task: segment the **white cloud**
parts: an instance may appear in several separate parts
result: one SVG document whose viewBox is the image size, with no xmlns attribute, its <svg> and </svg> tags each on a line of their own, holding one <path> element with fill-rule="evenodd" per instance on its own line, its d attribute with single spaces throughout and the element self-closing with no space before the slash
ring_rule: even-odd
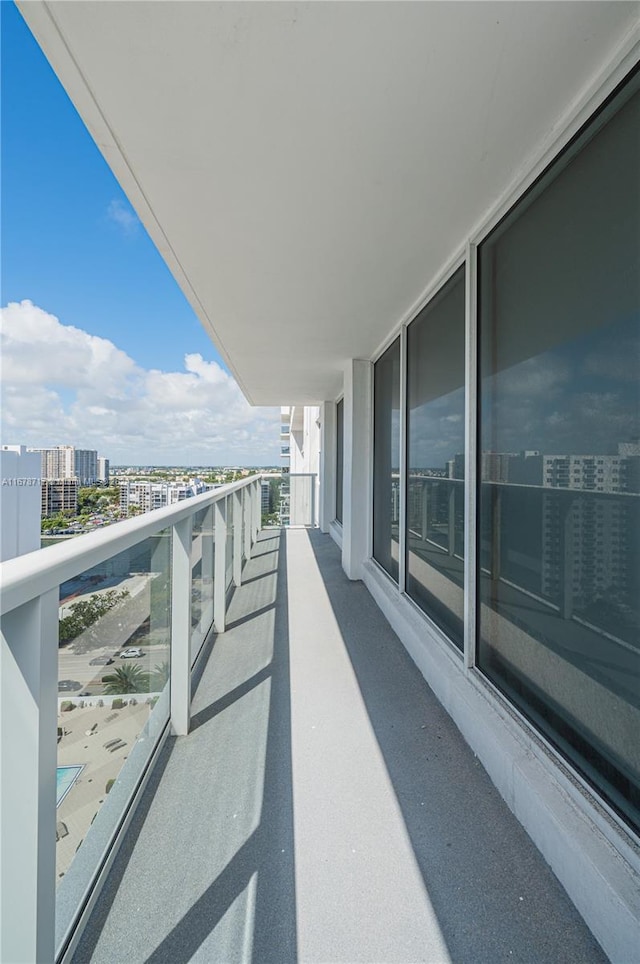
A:
<svg viewBox="0 0 640 964">
<path fill-rule="evenodd" d="M 562 360 L 549 352 L 533 357 L 499 372 L 495 377 L 498 392 L 502 395 L 532 398 L 546 398 L 562 389 L 570 379 L 571 373 Z"/>
<path fill-rule="evenodd" d="M 13 303 L 0 310 L 0 334 L 2 341 L 2 435 L 4 443 L 34 446 L 65 443 L 97 449 L 116 463 L 235 464 L 276 464 L 279 456 L 279 410 L 249 407 L 233 378 L 216 363 L 207 361 L 198 354 L 185 354 L 184 370 L 171 372 L 143 369 L 110 341 L 61 323 L 56 317 L 28 301 Z"/>
<path fill-rule="evenodd" d="M 118 226 L 122 230 L 124 234 L 130 236 L 136 233 L 140 226 L 140 222 L 136 214 L 121 200 L 111 200 L 107 208 L 107 218 Z"/>
<path fill-rule="evenodd" d="M 606 349 L 591 352 L 584 360 L 584 371 L 588 374 L 610 379 L 616 382 L 626 381 L 635 383 L 637 379 L 640 342 L 637 332 L 628 333 L 624 332 L 617 343 L 613 343 L 614 334 L 611 337 L 611 342 L 606 345 Z"/>
</svg>

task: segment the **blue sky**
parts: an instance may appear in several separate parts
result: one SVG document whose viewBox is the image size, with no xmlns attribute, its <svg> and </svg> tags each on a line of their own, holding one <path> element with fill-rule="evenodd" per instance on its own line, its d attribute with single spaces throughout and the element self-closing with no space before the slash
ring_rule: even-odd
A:
<svg viewBox="0 0 640 964">
<path fill-rule="evenodd" d="M 3 443 L 96 445 L 116 461 L 272 463 L 278 460 L 278 413 L 270 410 L 253 410 L 233 391 L 224 363 L 144 230 L 13 3 L 0 2 L 2 37 L 2 241 L 0 283 L 0 305 L 31 303 L 3 321 Z M 190 444 L 183 446 L 185 422 L 179 418 L 166 452 L 158 452 L 156 433 L 145 430 L 136 440 L 132 425 L 126 426 L 127 441 L 118 438 L 113 419 L 100 434 L 100 415 L 94 414 L 90 424 L 83 418 L 76 380 L 67 376 L 63 359 L 57 371 L 35 363 L 31 390 L 40 394 L 56 421 L 42 419 L 22 398 L 27 378 L 21 358 L 47 350 L 40 331 L 63 342 L 75 339 L 75 348 L 92 353 L 94 362 L 104 353 L 99 344 L 70 333 L 69 328 L 109 341 L 135 364 L 135 377 L 119 388 L 120 396 L 139 398 L 150 371 L 185 377 L 173 380 L 202 405 L 202 417 L 209 425 L 217 407 L 214 385 L 225 387 L 218 401 L 223 405 L 235 404 L 236 418 L 216 426 L 208 439 L 198 440 L 193 430 Z M 185 356 L 201 358 L 208 368 L 185 364 Z M 46 323 L 36 309 L 58 320 L 59 328 Z M 197 407 L 188 409 L 191 427 L 197 420 Z M 29 328 L 32 344 L 15 334 Z M 204 378 L 209 392 L 196 392 Z M 17 384 L 12 373 L 16 364 L 21 373 Z M 175 411 L 187 410 L 180 398 Z M 92 406 L 114 412 L 113 405 Z M 97 389 L 101 374 L 94 364 Z M 122 419 L 124 398 L 117 412 Z M 166 412 L 165 432 L 171 421 Z"/>
</svg>

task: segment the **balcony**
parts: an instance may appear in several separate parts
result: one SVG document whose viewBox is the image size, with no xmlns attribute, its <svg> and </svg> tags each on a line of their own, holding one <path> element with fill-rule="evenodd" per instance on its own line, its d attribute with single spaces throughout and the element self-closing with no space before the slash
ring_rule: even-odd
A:
<svg viewBox="0 0 640 964">
<path fill-rule="evenodd" d="M 335 544 L 316 530 L 262 531 L 230 605 L 226 633 L 209 639 L 204 669 L 194 694 L 190 735 L 168 740 L 73 960 L 80 962 L 147 961 L 381 961 L 575 960 L 596 962 L 605 958 L 554 877 L 435 698 L 364 587 L 345 578 Z"/>
<path fill-rule="evenodd" d="M 440 701 L 438 706 L 359 583 L 345 582 L 330 545 L 309 530 L 257 536 L 258 490 L 232 489 L 85 545 L 13 567 L 3 598 L 3 715 L 8 779 L 3 784 L 3 854 L 11 866 L 3 892 L 2 960 L 52 959 L 55 882 L 58 873 L 58 946 L 65 959 L 226 960 L 588 960 L 596 952 L 540 862 L 547 860 L 612 960 L 630 964 L 640 943 L 638 785 L 637 506 L 620 494 L 582 490 L 569 454 L 620 444 L 631 454 L 632 383 L 618 354 L 637 335 L 636 156 L 640 27 L 634 4 L 535 5 L 443 4 L 302 4 L 291 18 L 277 5 L 155 4 L 153 18 L 139 5 L 17 2 L 165 261 L 254 405 L 297 403 L 281 412 L 294 441 L 283 461 L 282 522 L 297 519 L 293 477 L 310 427 L 299 406 L 320 406 L 319 485 L 301 499 L 342 549 L 342 570 L 369 590 Z M 71 726 L 55 691 L 59 586 L 115 559 L 128 585 L 130 625 L 107 613 L 112 644 L 142 645 L 143 698 L 92 708 L 99 678 L 67 673 Z M 509 459 L 519 451 L 538 454 L 553 495 L 507 484 Z M 616 522 L 629 534 L 626 573 L 610 564 L 589 529 Z M 585 372 L 620 404 L 583 423 Z M 55 709 L 60 709 L 60 759 L 74 782 L 55 817 Z M 447 710 L 520 823 L 514 824 L 439 704 Z M 85 791 L 92 804 L 74 828 L 63 809 Z M 149 657 L 169 649 L 167 687 Z M 102 776 L 80 767 L 84 736 Z M 626 488 L 637 495 L 637 452 L 628 463 Z M 451 618 L 410 590 L 422 583 Z M 372 550 L 379 522 L 389 563 Z M 395 502 L 385 492 L 392 471 L 401 474 Z M 75 920 L 87 923 L 83 944 L 75 946 Z M 142 560 L 133 567 L 124 556 L 137 546 Z M 543 856 L 527 850 L 524 827 Z M 430 482 L 411 474 L 437 469 Z"/>
<path fill-rule="evenodd" d="M 51 960 L 56 916 L 56 961 L 275 961 L 491 961 L 531 952 L 534 961 L 605 961 L 600 948 L 546 864 L 437 700 L 362 583 L 346 579 L 335 543 L 312 528 L 257 530 L 260 484 L 253 478 L 6 565 L 3 601 L 3 706 L 6 721 L 20 703 L 22 679 L 36 698 L 30 708 L 36 730 L 23 715 L 6 739 L 2 850 L 12 867 L 13 891 L 5 891 L 3 960 Z M 64 693 L 55 701 L 58 592 L 89 573 L 92 587 L 105 570 L 131 594 L 84 632 L 120 648 L 147 632 L 145 647 L 165 656 L 169 683 L 150 699 L 74 698 L 76 715 L 64 713 Z M 58 710 L 58 763 L 81 765 L 57 810 L 50 788 L 55 762 L 55 706 Z M 104 760 L 120 766 L 109 795 L 93 789 Z M 25 806 L 25 784 L 33 784 L 34 811 Z M 26 664 L 40 660 L 39 684 Z M 55 847 L 60 871 L 55 901 Z M 77 721 L 99 716 L 89 729 Z M 164 585 L 171 605 L 162 604 Z"/>
</svg>

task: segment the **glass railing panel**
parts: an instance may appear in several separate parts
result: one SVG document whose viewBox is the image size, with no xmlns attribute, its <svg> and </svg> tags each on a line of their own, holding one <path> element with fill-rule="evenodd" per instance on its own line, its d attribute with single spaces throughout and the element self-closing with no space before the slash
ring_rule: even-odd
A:
<svg viewBox="0 0 640 964">
<path fill-rule="evenodd" d="M 169 689 L 171 605 L 171 532 L 168 528 L 60 585 L 58 678 L 56 856 L 57 893 L 56 926 L 58 945 L 63 939 L 110 843 L 169 716 Z"/>
<path fill-rule="evenodd" d="M 281 520 L 280 515 L 282 484 L 282 478 L 271 478 L 262 482 L 261 487 L 261 527 L 271 527 L 280 524 Z"/>
<path fill-rule="evenodd" d="M 234 517 L 234 507 L 235 495 L 229 495 L 226 499 L 226 530 L 225 589 L 229 589 L 233 580 L 233 539 Z"/>
<path fill-rule="evenodd" d="M 215 546 L 214 541 L 214 506 L 208 506 L 195 513 L 193 519 L 191 557 L 191 590 L 192 594 L 191 609 L 191 639 L 190 643 L 191 663 L 193 664 L 213 623 L 214 559 Z"/>
</svg>

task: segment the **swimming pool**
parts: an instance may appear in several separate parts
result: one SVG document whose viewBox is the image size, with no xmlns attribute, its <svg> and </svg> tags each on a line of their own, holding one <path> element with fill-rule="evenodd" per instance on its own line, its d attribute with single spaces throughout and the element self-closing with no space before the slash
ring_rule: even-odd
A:
<svg viewBox="0 0 640 964">
<path fill-rule="evenodd" d="M 74 784 L 82 770 L 84 769 L 84 765 L 71 765 L 57 768 L 56 780 L 57 784 L 57 798 L 56 807 L 59 807 L 61 803 Z"/>
</svg>

